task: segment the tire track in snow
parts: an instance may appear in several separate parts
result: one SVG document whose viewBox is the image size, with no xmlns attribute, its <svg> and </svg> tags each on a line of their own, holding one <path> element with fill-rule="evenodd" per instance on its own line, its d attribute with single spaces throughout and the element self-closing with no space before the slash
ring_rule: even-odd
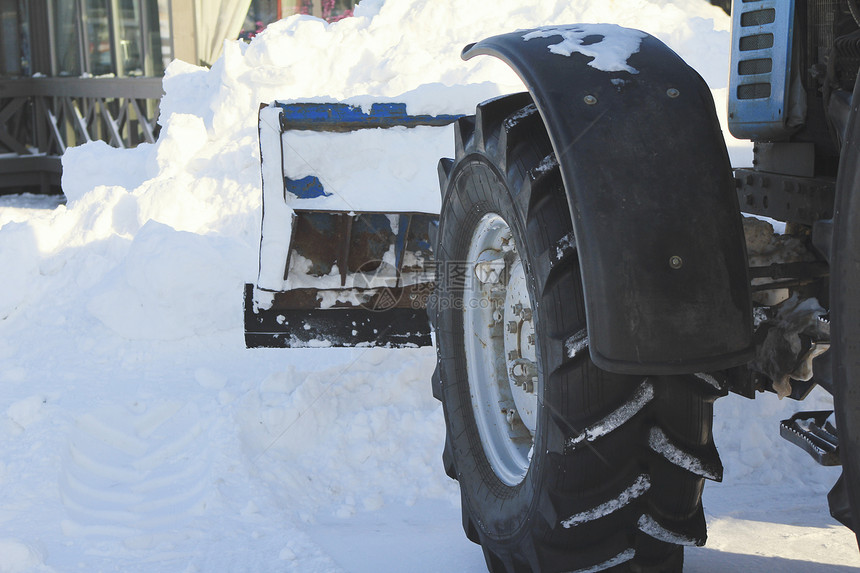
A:
<svg viewBox="0 0 860 573">
<path fill-rule="evenodd" d="M 160 401 L 147 404 L 136 402 L 126 406 L 115 404 L 104 406 L 80 417 L 70 434 L 59 477 L 59 488 L 68 517 L 63 523 L 63 531 L 69 536 L 100 536 L 120 539 L 130 549 L 150 548 L 164 541 L 174 542 L 194 535 L 188 522 L 205 511 L 212 488 L 210 455 L 207 441 L 208 429 L 195 404 L 172 401 Z"/>
</svg>

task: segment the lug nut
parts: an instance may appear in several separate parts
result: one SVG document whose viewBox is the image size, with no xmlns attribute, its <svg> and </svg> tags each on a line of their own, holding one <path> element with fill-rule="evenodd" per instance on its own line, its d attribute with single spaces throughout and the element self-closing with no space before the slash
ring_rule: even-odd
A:
<svg viewBox="0 0 860 573">
<path fill-rule="evenodd" d="M 514 321 L 509 321 L 508 324 L 507 329 L 509 333 L 515 333 L 519 330 L 519 326 L 518 322 Z"/>
<path fill-rule="evenodd" d="M 683 265 L 683 261 L 682 257 L 676 255 L 670 257 L 669 262 L 670 267 L 675 270 L 681 269 Z"/>
<path fill-rule="evenodd" d="M 529 393 L 533 392 L 534 386 L 533 380 L 537 377 L 537 364 L 527 359 L 521 358 L 514 361 L 509 370 L 509 379 L 513 382 L 515 386 L 522 387 L 524 391 Z"/>
</svg>

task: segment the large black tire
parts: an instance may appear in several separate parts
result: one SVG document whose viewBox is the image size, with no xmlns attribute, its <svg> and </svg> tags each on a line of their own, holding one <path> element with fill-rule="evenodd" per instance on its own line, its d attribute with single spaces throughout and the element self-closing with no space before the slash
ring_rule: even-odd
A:
<svg viewBox="0 0 860 573">
<path fill-rule="evenodd" d="M 445 471 L 460 484 L 464 527 L 467 537 L 482 546 L 488 568 L 493 573 L 584 571 L 681 571 L 684 545 L 704 545 L 706 529 L 701 500 L 704 478 L 721 479 L 722 469 L 711 435 L 714 398 L 720 393 L 709 376 L 638 377 L 613 374 L 596 368 L 588 357 L 583 297 L 567 199 L 546 131 L 528 94 L 515 94 L 480 104 L 475 115 L 460 119 L 455 129 L 456 159 L 439 161 L 444 196 L 436 249 L 438 267 L 435 317 L 438 364 L 433 381 L 434 395 L 443 402 L 447 432 L 443 460 Z M 521 475 L 506 471 L 507 454 L 497 454 L 488 444 L 487 413 L 473 400 L 485 373 L 473 355 L 485 346 L 499 349 L 501 343 L 481 340 L 477 351 L 466 349 L 482 327 L 468 310 L 481 301 L 473 265 L 467 260 L 485 231 L 488 218 L 507 224 L 528 286 L 534 346 L 536 413 L 526 436 L 531 442 Z M 510 356 L 484 360 L 490 383 L 510 384 Z M 497 337 L 507 324 L 511 309 L 501 308 L 488 332 Z M 512 439 L 521 449 L 525 419 L 510 421 Z"/>
<path fill-rule="evenodd" d="M 853 530 L 860 546 L 860 191 L 860 119 L 855 112 L 849 125 L 848 136 L 840 161 L 835 204 L 831 264 L 831 327 L 833 362 L 833 395 L 839 439 L 839 449 L 843 472 L 839 481 L 831 494 L 831 514 Z M 860 76 L 854 90 L 855 98 L 860 92 Z"/>
</svg>

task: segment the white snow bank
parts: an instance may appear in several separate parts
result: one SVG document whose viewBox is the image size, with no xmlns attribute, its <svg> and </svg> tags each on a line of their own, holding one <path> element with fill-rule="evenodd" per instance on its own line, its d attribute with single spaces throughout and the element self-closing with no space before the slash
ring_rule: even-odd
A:
<svg viewBox="0 0 860 573">
<path fill-rule="evenodd" d="M 12 539 L 0 539 L 0 573 L 23 573 L 43 571 L 54 571 L 45 566 L 43 556 L 39 550 L 23 542 Z"/>
<path fill-rule="evenodd" d="M 425 446 L 429 443 L 439 444 L 444 441 L 444 425 L 438 405 L 427 390 L 428 376 L 435 364 L 434 354 L 425 349 L 392 351 L 381 349 L 349 350 L 307 350 L 353 357 L 348 362 L 331 367 L 319 366 L 314 372 L 295 367 L 270 375 L 260 383 L 256 391 L 246 394 L 237 416 L 242 438 L 255 471 L 266 481 L 285 505 L 308 521 L 321 508 L 329 508 L 339 517 L 347 517 L 358 511 L 379 508 L 391 502 L 411 504 L 422 498 L 444 498 L 453 503 L 457 498 L 455 489 L 439 476 L 439 451 Z"/>
<path fill-rule="evenodd" d="M 142 338 L 167 340 L 188 337 L 209 332 L 235 329 L 236 313 L 212 312 L 212 308 L 228 309 L 235 304 L 242 281 L 241 270 L 232 263 L 247 251 L 240 249 L 237 255 L 234 243 L 218 237 L 208 237 L 175 229 L 150 220 L 140 230 L 132 241 L 122 262 L 94 288 L 87 307 L 90 312 L 119 335 L 132 340 Z"/>
</svg>

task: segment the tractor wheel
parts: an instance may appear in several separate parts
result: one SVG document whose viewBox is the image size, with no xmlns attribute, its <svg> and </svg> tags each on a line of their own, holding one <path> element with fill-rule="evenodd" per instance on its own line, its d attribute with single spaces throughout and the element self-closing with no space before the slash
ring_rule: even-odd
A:
<svg viewBox="0 0 860 573">
<path fill-rule="evenodd" d="M 833 393 L 839 441 L 839 449 L 843 472 L 830 497 L 831 515 L 853 530 L 860 546 L 860 351 L 860 239 L 860 196 L 856 191 L 860 182 L 860 138 L 856 137 L 860 130 L 856 124 L 860 119 L 854 116 L 840 164 L 834 213 L 831 267 L 831 329 L 833 361 Z M 860 88 L 855 87 L 854 94 L 860 93 Z"/>
<path fill-rule="evenodd" d="M 705 478 L 720 479 L 722 470 L 711 436 L 713 401 L 718 393 L 708 376 L 626 376 L 600 370 L 590 361 L 577 253 L 565 191 L 546 130 L 528 94 L 515 94 L 480 104 L 475 116 L 461 118 L 455 128 L 456 159 L 439 161 L 444 195 L 437 241 L 437 290 L 434 298 L 438 364 L 434 377 L 434 395 L 443 402 L 447 433 L 443 459 L 447 474 L 460 482 L 463 524 L 467 537 L 482 546 L 488 568 L 493 573 L 596 571 L 602 570 L 650 572 L 681 571 L 684 545 L 703 545 L 707 533 L 700 499 Z"/>
</svg>

